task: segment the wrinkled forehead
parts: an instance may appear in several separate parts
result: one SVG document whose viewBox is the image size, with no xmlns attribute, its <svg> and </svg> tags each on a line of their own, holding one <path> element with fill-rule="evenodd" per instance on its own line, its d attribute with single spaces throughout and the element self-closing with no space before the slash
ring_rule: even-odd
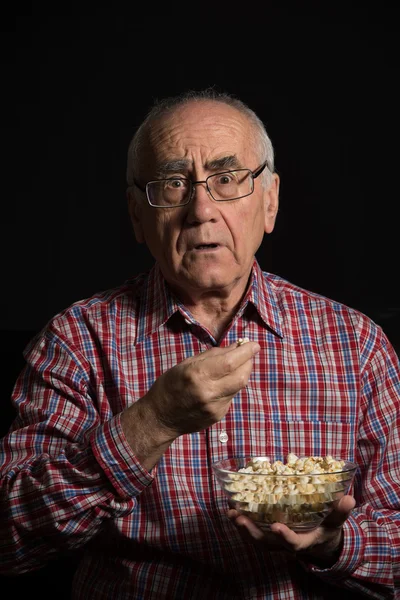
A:
<svg viewBox="0 0 400 600">
<path fill-rule="evenodd" d="M 249 161 L 254 169 L 257 165 L 258 150 L 257 135 L 248 117 L 232 106 L 216 101 L 206 101 L 200 100 L 176 107 L 169 112 L 160 116 L 148 125 L 145 148 L 145 160 L 142 166 L 157 166 L 166 161 L 185 158 L 197 164 L 201 163 L 203 167 L 213 160 L 226 156 L 236 156 L 241 166 L 248 166 Z"/>
</svg>

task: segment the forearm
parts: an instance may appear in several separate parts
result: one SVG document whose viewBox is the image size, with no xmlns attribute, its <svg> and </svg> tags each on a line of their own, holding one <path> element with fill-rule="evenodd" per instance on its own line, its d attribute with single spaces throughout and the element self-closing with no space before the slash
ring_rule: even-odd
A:
<svg viewBox="0 0 400 600">
<path fill-rule="evenodd" d="M 121 426 L 125 437 L 133 453 L 145 469 L 150 472 L 157 463 L 176 437 L 172 432 L 161 425 L 145 396 L 133 404 L 121 414 Z"/>
<path fill-rule="evenodd" d="M 93 430 L 86 446 L 68 443 L 60 453 L 42 454 L 24 458 L 4 469 L 0 483 L 0 543 L 1 553 L 0 570 L 6 573 L 21 572 L 35 568 L 45 563 L 50 555 L 83 546 L 95 535 L 106 519 L 121 517 L 133 511 L 136 504 L 135 497 L 152 482 L 151 476 L 145 473 L 126 449 L 120 449 L 119 437 L 122 433 L 117 417 Z M 14 432 L 12 436 L 22 436 L 23 432 Z M 21 446 L 15 438 L 15 447 Z M 111 455 L 115 461 L 113 465 Z"/>
</svg>

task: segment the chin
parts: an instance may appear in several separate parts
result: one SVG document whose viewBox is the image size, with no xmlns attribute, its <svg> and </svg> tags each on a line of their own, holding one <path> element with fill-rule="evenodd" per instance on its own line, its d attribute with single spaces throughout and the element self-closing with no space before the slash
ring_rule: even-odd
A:
<svg viewBox="0 0 400 600">
<path fill-rule="evenodd" d="M 210 291 L 215 290 L 221 290 L 234 284 L 238 279 L 238 274 L 232 273 L 228 274 L 227 269 L 213 269 L 206 266 L 202 269 L 198 269 L 191 271 L 186 279 L 191 287 L 198 290 Z"/>
<path fill-rule="evenodd" d="M 183 260 L 180 264 L 175 264 L 175 268 L 170 268 L 167 279 L 174 287 L 183 290 L 195 290 L 198 292 L 217 291 L 232 288 L 243 279 L 248 280 L 248 272 L 239 266 L 235 260 L 230 261 L 202 260 L 193 260 L 187 261 Z M 167 268 L 165 272 L 167 275 Z"/>
</svg>

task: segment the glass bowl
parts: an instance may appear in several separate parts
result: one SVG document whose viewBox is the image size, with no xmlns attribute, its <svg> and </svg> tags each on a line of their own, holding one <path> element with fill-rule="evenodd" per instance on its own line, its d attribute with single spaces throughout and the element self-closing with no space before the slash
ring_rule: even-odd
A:
<svg viewBox="0 0 400 600">
<path fill-rule="evenodd" d="M 257 472 L 269 459 L 265 457 L 234 457 L 213 463 L 212 468 L 221 488 L 229 500 L 229 505 L 256 522 L 263 529 L 268 530 L 272 523 L 279 522 L 296 531 L 308 531 L 318 527 L 344 494 L 348 493 L 358 466 L 354 462 L 344 461 L 337 469 L 337 460 L 333 467 L 333 472 L 310 472 L 295 474 L 274 473 L 268 474 Z M 252 471 L 253 467 L 248 467 L 246 472 L 238 472 L 251 462 L 256 465 L 257 471 Z M 309 460 L 309 456 L 301 459 L 301 461 Z M 284 463 L 281 462 L 283 472 Z"/>
</svg>

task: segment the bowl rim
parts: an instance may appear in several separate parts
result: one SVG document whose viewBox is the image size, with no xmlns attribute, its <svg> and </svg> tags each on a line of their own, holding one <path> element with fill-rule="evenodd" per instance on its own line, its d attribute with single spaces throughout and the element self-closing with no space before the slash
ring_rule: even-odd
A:
<svg viewBox="0 0 400 600">
<path fill-rule="evenodd" d="M 236 470 L 221 467 L 222 462 L 234 460 L 247 461 L 257 459 L 271 460 L 267 457 L 259 456 L 249 456 L 245 455 L 243 456 L 235 456 L 218 460 L 211 464 L 212 468 L 216 474 L 237 474 L 242 476 L 261 477 L 291 477 L 314 476 L 321 476 L 345 473 L 355 473 L 358 468 L 358 464 L 352 461 L 341 459 L 334 459 L 337 460 L 344 460 L 345 464 L 343 468 L 339 470 L 331 471 L 324 473 L 313 472 L 307 473 L 298 473 L 288 474 L 272 473 L 266 474 L 254 472 L 250 473 L 240 472 Z M 300 455 L 299 458 L 303 458 Z"/>
</svg>

